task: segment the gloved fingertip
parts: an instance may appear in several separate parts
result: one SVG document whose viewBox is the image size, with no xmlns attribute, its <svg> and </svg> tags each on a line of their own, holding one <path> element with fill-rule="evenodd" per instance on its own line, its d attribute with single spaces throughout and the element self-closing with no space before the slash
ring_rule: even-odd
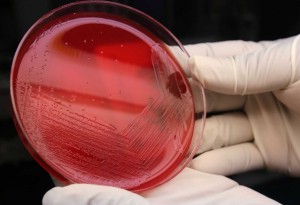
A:
<svg viewBox="0 0 300 205">
<path fill-rule="evenodd" d="M 198 57 L 192 56 L 194 57 L 189 58 L 188 63 L 189 66 L 188 67 L 189 76 L 190 76 L 195 80 L 198 82 L 200 82 L 203 86 L 205 85 L 206 87 L 205 75 L 202 74 L 205 73 L 206 67 L 201 63 L 202 61 L 202 56 L 196 56 Z M 204 56 L 203 58 L 205 58 Z"/>
<path fill-rule="evenodd" d="M 189 59 L 189 64 L 191 76 L 202 84 L 204 88 L 213 91 L 220 93 L 229 94 L 236 94 L 236 76 L 235 69 L 232 68 L 232 62 L 230 58 L 223 57 L 219 58 L 215 57 L 199 56 L 194 56 Z"/>
<path fill-rule="evenodd" d="M 218 75 L 219 74 L 215 73 L 215 68 L 218 68 L 219 66 L 215 59 L 210 57 L 202 56 L 194 56 L 189 59 L 189 63 L 190 75 L 195 79 L 200 82 L 203 86 L 209 89 L 210 86 L 214 84 L 214 81 L 218 79 Z"/>
<path fill-rule="evenodd" d="M 196 61 L 195 57 L 190 57 L 188 60 L 188 68 L 189 68 L 187 72 L 188 72 L 189 76 L 192 76 L 192 70 L 194 74 L 195 71 L 196 63 L 195 61 Z"/>
<path fill-rule="evenodd" d="M 47 193 L 43 196 L 42 203 L 44 205 L 57 205 L 58 194 L 59 194 L 61 187 L 55 187 L 53 188 L 46 192 Z"/>
</svg>

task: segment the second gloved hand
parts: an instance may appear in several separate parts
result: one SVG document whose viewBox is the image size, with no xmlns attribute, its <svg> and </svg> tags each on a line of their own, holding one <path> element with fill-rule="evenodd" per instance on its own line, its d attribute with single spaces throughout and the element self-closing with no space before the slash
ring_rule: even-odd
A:
<svg viewBox="0 0 300 205">
<path fill-rule="evenodd" d="M 52 189 L 46 193 L 43 199 L 43 205 L 180 205 L 223 204 L 249 204 L 278 205 L 278 203 L 246 187 L 240 186 L 235 182 L 225 177 L 200 172 L 186 167 L 178 176 L 162 185 L 146 192 L 140 193 L 140 195 L 118 188 L 105 186 L 85 184 L 75 184 L 64 187 L 57 187 Z"/>
<path fill-rule="evenodd" d="M 197 90 L 196 80 L 202 83 L 207 92 L 207 102 L 208 116 L 204 133 L 203 142 L 198 152 L 199 156 L 193 160 L 191 167 L 198 170 L 217 174 L 228 175 L 249 170 L 265 167 L 294 175 L 300 176 L 300 36 L 270 42 L 262 42 L 258 43 L 238 41 L 193 45 L 186 47 L 191 55 L 190 66 L 191 83 L 193 87 L 197 105 Z M 195 135 L 197 133 L 197 125 L 196 121 Z"/>
</svg>

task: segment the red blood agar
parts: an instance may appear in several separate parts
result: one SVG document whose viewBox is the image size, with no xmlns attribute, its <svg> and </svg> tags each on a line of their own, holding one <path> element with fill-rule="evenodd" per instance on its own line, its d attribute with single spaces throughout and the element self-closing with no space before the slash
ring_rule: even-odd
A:
<svg viewBox="0 0 300 205">
<path fill-rule="evenodd" d="M 135 191 L 147 190 L 171 178 L 190 158 L 190 146 L 192 138 L 194 122 L 194 106 L 190 86 L 179 64 L 164 42 L 143 26 L 127 18 L 101 11 L 80 11 L 64 14 L 50 20 L 44 20 L 32 28 L 23 39 L 15 56 L 11 79 L 12 101 L 15 119 L 21 139 L 34 158 L 48 171 L 60 180 L 69 183 L 88 183 L 114 186 Z"/>
</svg>

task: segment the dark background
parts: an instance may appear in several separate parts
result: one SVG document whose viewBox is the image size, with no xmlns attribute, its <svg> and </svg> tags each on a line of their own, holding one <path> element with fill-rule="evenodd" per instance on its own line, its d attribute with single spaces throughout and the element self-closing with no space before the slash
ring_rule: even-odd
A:
<svg viewBox="0 0 300 205">
<path fill-rule="evenodd" d="M 123 3 L 142 10 L 159 21 L 175 34 L 183 44 L 238 39 L 255 41 L 264 40 L 272 40 L 292 36 L 300 33 L 300 0 L 275 1 L 263 0 L 140 0 L 131 0 L 123 1 L 114 1 Z M 0 205 L 28 204 L 41 204 L 42 195 L 54 185 L 48 175 L 29 155 L 19 140 L 10 115 L 9 96 L 9 82 L 10 68 L 14 53 L 23 35 L 32 24 L 45 13 L 61 5 L 71 2 L 66 0 L 2 0 L 0 8 L 0 201 Z M 284 204 L 300 204 L 300 178 L 294 178 L 262 170 L 231 176 L 231 178 L 242 184 L 250 187 Z"/>
</svg>

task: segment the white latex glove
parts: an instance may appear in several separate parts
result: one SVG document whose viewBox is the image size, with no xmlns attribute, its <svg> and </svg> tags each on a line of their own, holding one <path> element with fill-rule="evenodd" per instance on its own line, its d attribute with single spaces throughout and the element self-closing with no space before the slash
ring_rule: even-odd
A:
<svg viewBox="0 0 300 205">
<path fill-rule="evenodd" d="M 251 42 L 233 41 L 185 46 L 192 57 L 190 61 L 190 75 L 195 79 L 201 82 L 206 90 L 208 113 L 215 113 L 207 118 L 202 145 L 198 152 L 199 156 L 192 161 L 191 167 L 198 170 L 215 174 L 228 175 L 249 170 L 265 167 L 294 175 L 300 176 L 300 36 L 270 42 L 263 42 L 257 43 Z M 197 85 L 191 80 L 196 99 L 196 103 L 201 101 L 197 95 Z M 197 133 L 197 125 L 196 121 L 195 135 Z M 199 110 L 201 106 L 195 108 Z"/>
<path fill-rule="evenodd" d="M 253 205 L 257 204 L 266 205 L 277 205 L 278 203 L 248 188 L 239 185 L 235 182 L 225 177 L 221 176 L 204 173 L 188 168 L 186 168 L 177 176 L 170 181 L 152 190 L 145 192 L 140 195 L 120 189 L 111 187 L 83 184 L 76 184 L 63 187 L 56 187 L 47 192 L 43 199 L 43 205 L 191 205 L 212 204 L 216 205 L 221 204 L 241 204 L 245 205 L 249 204 Z"/>
</svg>

